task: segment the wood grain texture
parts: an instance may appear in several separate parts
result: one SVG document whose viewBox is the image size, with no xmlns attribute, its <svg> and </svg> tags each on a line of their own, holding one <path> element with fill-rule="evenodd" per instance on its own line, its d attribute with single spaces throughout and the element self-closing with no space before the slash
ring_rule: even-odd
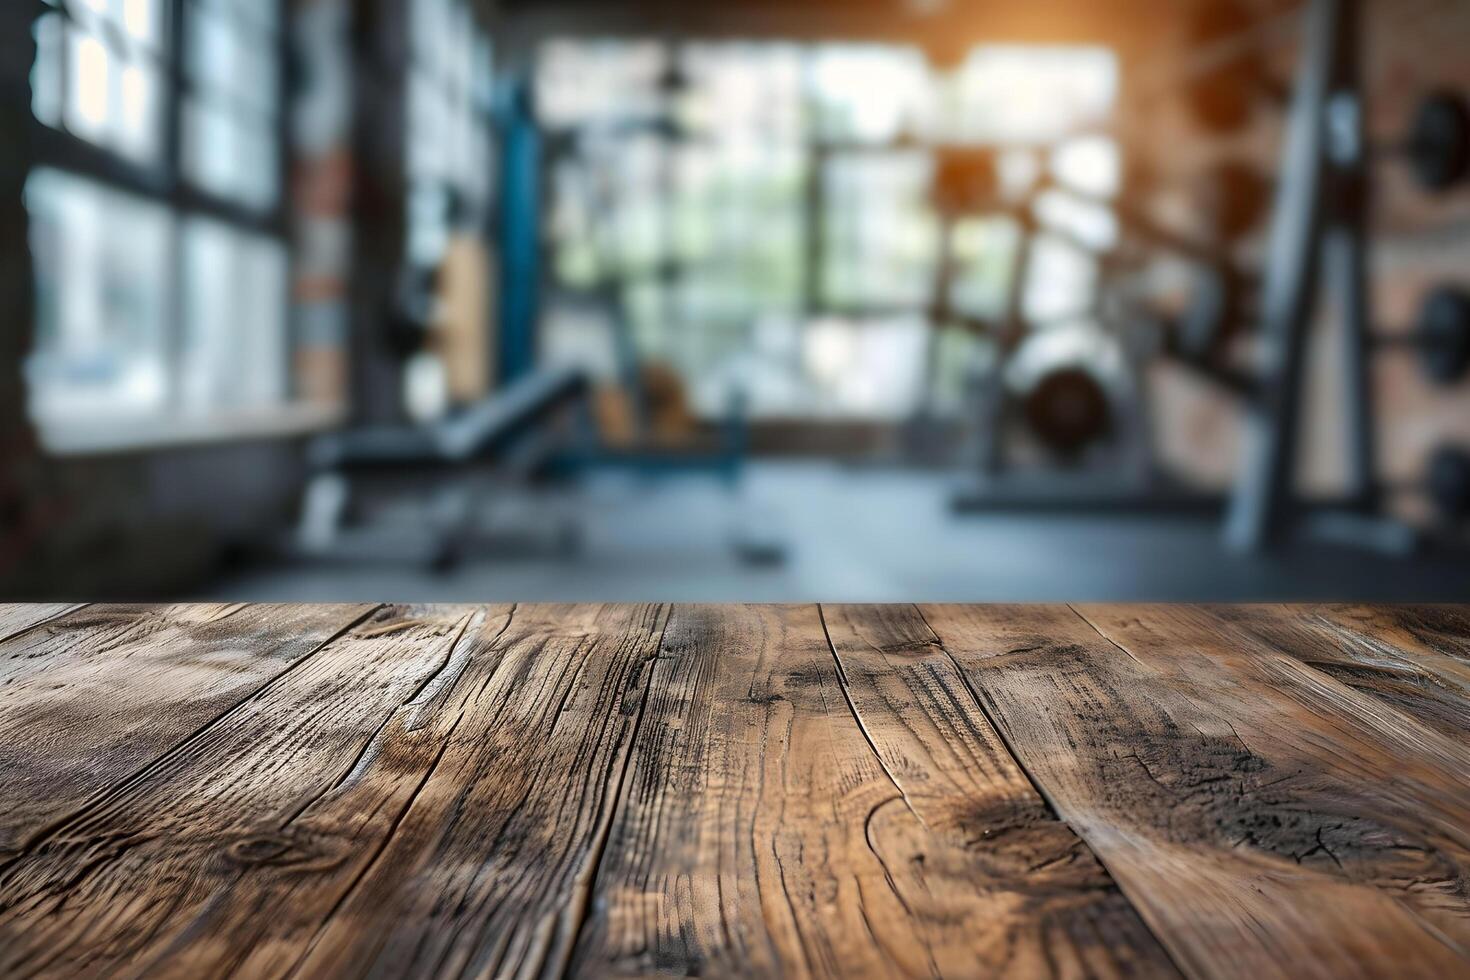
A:
<svg viewBox="0 0 1470 980">
<path fill-rule="evenodd" d="M 0 808 L 0 859 L 24 845 L 30 836 L 69 814 L 88 799 L 138 771 L 372 610 L 371 606 L 180 605 L 176 606 L 92 606 L 39 624 L 0 646 L 0 772 L 4 772 L 9 804 Z"/>
<path fill-rule="evenodd" d="M 82 604 L 66 603 L 51 603 L 47 604 L 26 604 L 0 605 L 0 643 L 14 638 L 20 634 L 38 625 L 80 608 Z"/>
<path fill-rule="evenodd" d="M 1470 731 L 1470 619 L 1458 607 L 1323 606 L 1263 606 L 1211 607 L 1209 612 L 1361 693 L 1397 709 L 1451 737 L 1461 739 Z"/>
<path fill-rule="evenodd" d="M 1066 820 L 1087 840 L 1185 971 L 1198 976 L 1450 976 L 1467 974 L 1465 913 L 1470 756 L 1465 745 L 1274 648 L 1216 615 L 1185 607 L 937 607 L 922 610 L 1000 726 L 1014 752 Z"/>
<path fill-rule="evenodd" d="M 1086 847 L 1051 814 L 988 724 L 957 671 L 912 609 L 829 608 L 830 642 L 817 608 L 679 607 L 660 652 L 629 778 L 596 889 L 596 901 L 573 966 L 579 975 L 1061 976 L 1174 975 L 1164 953 Z"/>
<path fill-rule="evenodd" d="M 1470 608 L 1409 606 L 1131 607 L 185 606 L 0 607 L 0 971 L 0 976 L 257 977 L 666 975 L 939 976 L 1470 977 Z"/>
<path fill-rule="evenodd" d="M 331 868 L 354 851 L 352 838 L 325 828 L 297 828 L 291 821 L 321 793 L 351 773 L 353 763 L 390 711 L 420 691 L 446 665 L 451 649 L 477 612 L 465 609 L 404 610 L 390 607 L 283 671 L 239 705 L 70 818 L 39 835 L 0 867 L 0 975 L 218 975 L 230 967 L 213 956 L 240 957 L 250 952 L 250 945 L 219 949 L 227 937 L 195 934 L 191 927 L 253 868 Z M 271 922 L 289 906 L 254 909 L 257 921 Z"/>
<path fill-rule="evenodd" d="M 536 608 L 514 616 L 508 608 L 390 609 L 326 647 L 121 790 L 31 845 L 0 873 L 0 974 L 70 976 L 82 971 L 137 976 L 516 975 L 559 970 L 570 949 L 617 791 L 663 620 L 658 607 Z"/>
<path fill-rule="evenodd" d="M 380 854 L 314 937 L 299 973 L 393 976 L 556 976 L 562 973 L 586 909 L 591 885 L 623 779 L 668 609 L 654 606 L 521 607 L 489 657 L 468 660 L 459 679 L 416 724 L 437 727 L 442 736 L 439 754 Z M 372 783 L 372 767 L 360 786 Z"/>
</svg>

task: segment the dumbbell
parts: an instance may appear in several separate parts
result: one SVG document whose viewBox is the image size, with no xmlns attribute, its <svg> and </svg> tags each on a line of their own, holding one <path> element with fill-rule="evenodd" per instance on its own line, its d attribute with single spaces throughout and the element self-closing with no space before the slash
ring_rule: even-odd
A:
<svg viewBox="0 0 1470 980">
<path fill-rule="evenodd" d="M 1455 384 L 1470 373 L 1470 293 L 1455 286 L 1439 286 L 1429 292 L 1423 301 L 1412 328 L 1400 334 L 1380 335 L 1374 338 L 1374 346 L 1379 349 L 1409 349 L 1418 355 L 1421 373 L 1433 383 L 1443 386 Z"/>
</svg>

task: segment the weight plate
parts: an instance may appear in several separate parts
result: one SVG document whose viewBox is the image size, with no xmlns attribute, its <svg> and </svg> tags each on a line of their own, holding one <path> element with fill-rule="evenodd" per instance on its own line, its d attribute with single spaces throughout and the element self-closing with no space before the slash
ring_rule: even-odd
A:
<svg viewBox="0 0 1470 980">
<path fill-rule="evenodd" d="M 1420 185 L 1428 191 L 1443 191 L 1464 179 L 1470 168 L 1470 110 L 1459 96 L 1446 90 L 1430 94 L 1420 103 L 1414 119 L 1406 150 L 1410 165 Z"/>
<path fill-rule="evenodd" d="M 1470 294 L 1453 287 L 1442 287 L 1432 291 L 1422 305 L 1415 331 L 1415 341 L 1422 371 L 1429 380 L 1440 385 L 1451 385 L 1462 379 L 1470 369 Z"/>
<path fill-rule="evenodd" d="M 1023 411 L 1028 426 L 1042 444 L 1060 455 L 1072 456 L 1106 436 L 1111 427 L 1111 414 L 1108 396 L 1096 378 L 1080 367 L 1063 367 L 1041 376 L 1023 399 Z"/>
<path fill-rule="evenodd" d="M 1259 52 L 1246 51 L 1216 69 L 1188 77 L 1183 87 L 1182 95 L 1190 115 L 1201 128 L 1213 134 L 1230 134 L 1244 129 L 1252 120 L 1259 97 L 1264 70 Z M 1236 0 L 1198 0 L 1190 7 L 1185 27 L 1185 42 L 1188 48 L 1206 52 L 1214 45 L 1232 40 L 1250 31 L 1256 25 L 1256 14 L 1251 6 Z"/>
<path fill-rule="evenodd" d="M 1213 227 L 1224 241 L 1233 242 L 1249 234 L 1259 227 L 1271 204 L 1272 189 L 1269 180 L 1255 167 L 1239 160 L 1222 160 L 1212 165 L 1202 178 L 1203 203 L 1208 210 Z"/>
</svg>

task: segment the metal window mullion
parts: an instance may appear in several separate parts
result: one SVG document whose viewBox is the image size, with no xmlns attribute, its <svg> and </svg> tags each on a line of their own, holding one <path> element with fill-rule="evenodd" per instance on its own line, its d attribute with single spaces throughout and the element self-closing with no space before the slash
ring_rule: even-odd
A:
<svg viewBox="0 0 1470 980">
<path fill-rule="evenodd" d="M 297 246 L 290 224 L 291 164 L 291 123 L 288 100 L 296 80 L 290 55 L 291 5 L 285 0 L 274 0 L 276 7 L 276 30 L 271 40 L 274 45 L 276 77 L 275 98 L 275 122 L 277 173 L 275 215 L 286 264 L 285 287 L 279 299 L 281 318 L 283 363 L 279 365 L 285 384 L 285 401 L 293 401 L 299 394 L 294 366 L 298 327 L 293 316 L 293 298 L 297 263 Z"/>
<path fill-rule="evenodd" d="M 169 263 L 173 271 L 167 330 L 169 395 L 170 408 L 181 413 L 183 407 L 185 326 L 183 322 L 185 283 L 183 184 L 182 164 L 183 152 L 183 62 L 186 39 L 188 0 L 168 0 L 164 42 L 167 53 L 166 87 L 163 142 L 163 174 L 170 211 Z"/>
</svg>

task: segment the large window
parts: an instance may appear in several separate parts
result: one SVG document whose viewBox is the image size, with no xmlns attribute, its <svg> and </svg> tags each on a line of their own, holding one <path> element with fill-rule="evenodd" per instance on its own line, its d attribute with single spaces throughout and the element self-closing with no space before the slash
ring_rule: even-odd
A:
<svg viewBox="0 0 1470 980">
<path fill-rule="evenodd" d="M 142 164 L 156 163 L 162 152 L 162 123 L 169 79 L 169 20 L 162 0 L 47 0 L 52 9 L 41 16 L 36 27 L 38 54 L 32 75 L 34 113 L 39 120 Z"/>
<path fill-rule="evenodd" d="M 182 104 L 184 174 L 197 188 L 256 209 L 269 209 L 279 200 L 280 150 L 280 74 L 279 11 L 276 0 L 186 0 L 184 62 L 187 90 Z"/>
<path fill-rule="evenodd" d="M 1077 124 L 1106 116 L 1116 99 L 1116 67 L 1112 53 L 1091 47 L 978 46 L 956 71 L 937 73 L 915 47 L 876 44 L 706 43 L 556 39 L 539 50 L 537 100 L 543 123 L 555 136 L 548 229 L 556 278 L 566 292 L 618 298 L 640 356 L 669 362 L 683 375 L 698 409 L 714 416 L 738 386 L 758 415 L 901 418 L 935 385 L 959 397 L 965 360 L 983 356 L 982 343 L 959 329 L 940 335 L 944 378 L 924 377 L 942 225 L 929 203 L 936 147 L 993 146 L 1003 155 L 1006 185 L 1025 187 L 1043 169 L 1080 171 L 1101 194 L 1097 176 L 1117 161 L 1109 140 L 1092 140 L 1074 151 L 1062 136 Z M 1003 311 L 1021 235 L 1007 218 L 978 216 L 951 229 L 952 306 L 978 318 Z M 1075 247 L 1075 238 L 1097 239 L 1101 218 L 1062 200 L 1048 205 L 1068 221 L 1069 236 L 1039 240 L 1023 295 L 1026 311 L 1040 320 L 1083 305 L 1095 286 L 1095 259 Z M 553 350 L 589 350 L 588 304 L 553 305 L 545 325 Z M 553 336 L 563 325 L 576 342 Z"/>
<path fill-rule="evenodd" d="M 31 411 L 46 442 L 61 446 L 106 446 L 110 440 L 168 440 L 182 427 L 229 436 L 251 419 L 289 406 L 288 283 L 283 193 L 281 7 L 275 0 L 51 0 L 36 24 L 37 56 L 32 75 L 38 165 L 26 186 L 39 297 L 35 347 L 27 366 Z"/>
<path fill-rule="evenodd" d="M 492 128 L 493 70 L 489 40 L 476 23 L 470 4 L 463 0 L 410 0 L 410 59 L 407 84 L 406 143 L 406 170 L 409 186 L 408 255 L 416 264 L 427 267 L 439 262 L 453 219 L 467 215 L 484 218 L 495 183 Z"/>
</svg>

